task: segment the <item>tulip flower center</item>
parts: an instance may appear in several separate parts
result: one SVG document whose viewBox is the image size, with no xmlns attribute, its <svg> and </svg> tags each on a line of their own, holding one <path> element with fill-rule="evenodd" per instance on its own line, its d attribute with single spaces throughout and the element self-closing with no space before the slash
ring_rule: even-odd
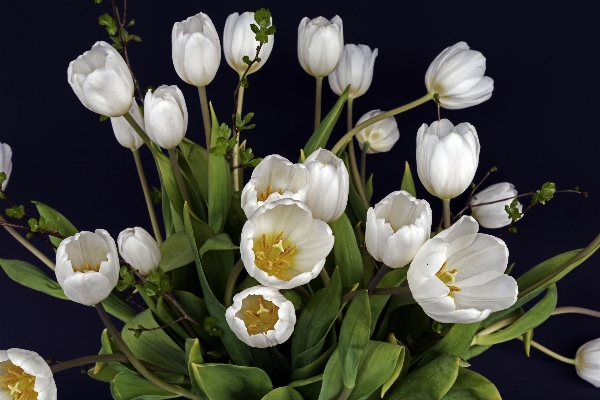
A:
<svg viewBox="0 0 600 400">
<path fill-rule="evenodd" d="M 452 295 L 453 292 L 457 292 L 462 290 L 458 287 L 451 284 L 455 282 L 455 277 L 458 271 L 457 269 L 449 269 L 445 261 L 440 269 L 435 275 L 448 287 L 450 291 L 449 295 Z"/>
<path fill-rule="evenodd" d="M 235 315 L 244 322 L 249 335 L 255 335 L 260 333 L 265 334 L 270 330 L 275 330 L 274 326 L 277 322 L 279 318 L 278 312 L 280 308 L 270 301 L 264 299 L 263 295 L 250 295 L 242 300 L 242 309 Z"/>
<path fill-rule="evenodd" d="M 270 195 L 274 193 L 272 185 L 268 185 L 266 191 L 261 191 L 258 197 L 258 201 L 262 201 L 263 202 L 267 200 L 270 196 Z M 283 190 L 280 188 L 275 191 L 281 195 L 282 193 L 283 195 Z"/>
<path fill-rule="evenodd" d="M 274 239 L 265 234 L 258 239 L 254 241 L 253 249 L 255 256 L 255 263 L 257 267 L 269 275 L 285 281 L 291 280 L 294 276 L 290 268 L 293 263 L 294 254 L 296 251 L 296 246 L 283 241 L 284 232 L 280 232 Z"/>
<path fill-rule="evenodd" d="M 0 371 L 4 373 L 0 377 L 0 388 L 5 389 L 14 400 L 37 400 L 38 394 L 34 389 L 36 377 L 24 372 L 22 368 L 16 366 L 9 361 L 7 361 L 0 364 Z M 2 368 L 2 364 L 8 365 Z"/>
<path fill-rule="evenodd" d="M 99 272 L 100 266 L 100 264 L 96 264 L 96 265 L 92 267 L 89 262 L 86 261 L 84 267 L 82 268 L 73 267 L 73 271 L 76 272 L 81 272 L 83 273 L 92 271 L 97 272 Z"/>
</svg>

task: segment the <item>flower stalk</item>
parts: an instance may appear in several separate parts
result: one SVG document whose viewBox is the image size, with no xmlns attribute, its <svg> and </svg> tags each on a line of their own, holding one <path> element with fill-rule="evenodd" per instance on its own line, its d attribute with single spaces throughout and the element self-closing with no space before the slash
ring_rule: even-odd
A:
<svg viewBox="0 0 600 400">
<path fill-rule="evenodd" d="M 25 238 L 18 233 L 13 227 L 7 226 L 3 224 L 4 228 L 20 243 L 33 254 L 41 261 L 54 271 L 55 269 L 55 264 L 45 255 Z M 0 221 L 5 222 L 6 221 L 0 214 Z"/>
<path fill-rule="evenodd" d="M 137 171 L 139 176 L 143 191 L 146 204 L 151 221 L 152 226 L 155 238 L 159 246 L 162 244 L 163 240 L 158 222 L 154 208 L 153 202 L 151 198 L 150 193 L 142 163 L 138 149 L 132 151 L 136 166 Z"/>
<path fill-rule="evenodd" d="M 314 128 L 316 131 L 321 122 L 321 108 L 322 90 L 322 86 L 323 78 L 321 77 L 316 77 L 316 85 L 315 108 L 315 119 Z"/>
</svg>

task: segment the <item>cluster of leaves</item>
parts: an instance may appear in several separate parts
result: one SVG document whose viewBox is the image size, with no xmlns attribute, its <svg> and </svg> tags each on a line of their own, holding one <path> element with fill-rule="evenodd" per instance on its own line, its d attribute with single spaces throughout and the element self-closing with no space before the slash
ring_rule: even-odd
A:
<svg viewBox="0 0 600 400">
<path fill-rule="evenodd" d="M 217 337 L 221 336 L 222 332 L 222 329 L 217 326 L 218 321 L 216 318 L 212 317 L 206 317 L 203 323 L 204 329 L 209 335 L 213 337 Z"/>
<path fill-rule="evenodd" d="M 519 203 L 517 198 L 514 198 L 510 205 L 506 205 L 505 208 L 506 213 L 507 212 L 508 216 L 513 222 L 521 218 L 523 214 L 519 211 L 518 206 Z"/>
<path fill-rule="evenodd" d="M 229 154 L 234 147 L 237 143 L 237 140 L 234 136 L 232 139 L 232 131 L 227 124 L 223 123 L 219 126 L 218 135 L 216 142 L 216 145 L 210 149 L 210 153 L 217 155 L 222 155 Z"/>
<path fill-rule="evenodd" d="M 257 47 L 256 56 L 252 59 L 247 55 L 243 55 L 242 61 L 248 65 L 248 70 L 252 65 L 253 63 L 262 61 L 258 55 L 263 44 L 268 43 L 268 36 L 273 35 L 276 31 L 276 27 L 271 24 L 271 14 L 269 10 L 263 8 L 255 12 L 254 19 L 256 23 L 250 25 L 251 29 L 255 35 L 255 40 L 261 44 Z M 240 80 L 240 86 L 247 88 L 249 87 L 249 83 L 245 75 Z"/>
<path fill-rule="evenodd" d="M 541 189 L 536 191 L 532 198 L 531 203 L 535 204 L 539 203 L 545 205 L 546 202 L 552 199 L 556 191 L 556 187 L 555 183 L 551 182 L 547 182 L 543 184 Z"/>
<path fill-rule="evenodd" d="M 41 232 L 58 233 L 57 221 L 53 220 L 47 220 L 43 215 L 39 219 L 31 218 L 28 219 L 28 225 L 30 229 L 26 236 L 29 240 L 32 238 L 34 233 Z M 5 214 L 9 217 L 19 219 L 26 217 L 26 213 L 23 205 L 14 205 L 5 210 Z"/>
<path fill-rule="evenodd" d="M 99 25 L 105 26 L 110 38 L 113 42 L 113 47 L 118 50 L 122 50 L 124 44 L 125 46 L 132 41 L 141 42 L 142 40 L 140 36 L 134 34 L 130 34 L 123 26 L 119 29 L 118 24 L 114 17 L 106 13 L 98 18 Z M 126 27 L 131 27 L 135 25 L 135 19 L 132 19 L 127 23 Z"/>
<path fill-rule="evenodd" d="M 219 128 L 215 147 L 210 148 L 210 153 L 217 155 L 230 155 L 232 151 L 237 143 L 237 138 L 233 136 L 233 132 L 227 124 L 222 123 Z M 245 148 L 245 146 L 240 146 L 239 150 L 240 154 L 241 166 L 246 167 L 255 167 L 263 158 L 255 158 L 251 148 Z M 249 113 L 242 119 L 239 113 L 235 116 L 236 128 L 239 131 L 255 128 L 255 124 L 248 124 L 255 113 Z"/>
</svg>

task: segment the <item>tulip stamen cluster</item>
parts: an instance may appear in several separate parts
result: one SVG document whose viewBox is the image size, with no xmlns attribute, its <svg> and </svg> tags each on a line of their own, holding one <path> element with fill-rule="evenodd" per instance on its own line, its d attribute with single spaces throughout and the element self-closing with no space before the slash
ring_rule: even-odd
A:
<svg viewBox="0 0 600 400">
<path fill-rule="evenodd" d="M 274 193 L 272 185 L 268 185 L 266 191 L 261 191 L 258 197 L 258 201 L 260 202 L 260 201 L 264 202 L 265 201 Z M 275 191 L 281 195 L 283 195 L 283 190 L 280 188 Z"/>
<path fill-rule="evenodd" d="M 448 287 L 450 291 L 448 295 L 452 295 L 453 291 L 454 292 L 462 291 L 458 286 L 450 285 L 455 282 L 455 277 L 458 271 L 459 270 L 455 268 L 451 270 L 446 270 L 447 266 L 447 262 L 445 262 L 440 269 L 435 275 L 437 277 Z"/>
<path fill-rule="evenodd" d="M 261 333 L 266 335 L 268 331 L 273 330 L 275 325 L 279 319 L 279 307 L 272 302 L 265 299 L 260 295 L 250 295 L 242 300 L 242 309 L 236 313 L 236 317 L 240 318 L 244 323 L 249 335 L 255 335 Z"/>
<path fill-rule="evenodd" d="M 255 261 L 256 266 L 268 274 L 282 280 L 288 281 L 294 277 L 289 269 L 293 262 L 293 256 L 296 250 L 297 246 L 288 244 L 285 247 L 283 243 L 284 232 L 280 232 L 273 241 L 269 241 L 266 234 L 262 235 L 259 240 L 256 240 L 254 245 Z"/>
<path fill-rule="evenodd" d="M 34 389 L 36 377 L 27 373 L 20 367 L 15 365 L 9 360 L 4 362 L 0 363 L 0 368 L 3 370 L 4 374 L 0 376 L 0 388 L 10 391 L 10 396 L 14 396 L 14 400 L 32 400 L 37 399 L 37 394 Z M 6 368 L 1 364 L 7 364 Z"/>
<path fill-rule="evenodd" d="M 99 272 L 100 268 L 100 264 L 98 262 L 93 268 L 92 265 L 87 261 L 86 260 L 83 268 L 78 268 L 74 266 L 73 267 L 73 271 L 75 272 L 79 272 L 83 273 L 92 271 L 95 272 Z"/>
</svg>

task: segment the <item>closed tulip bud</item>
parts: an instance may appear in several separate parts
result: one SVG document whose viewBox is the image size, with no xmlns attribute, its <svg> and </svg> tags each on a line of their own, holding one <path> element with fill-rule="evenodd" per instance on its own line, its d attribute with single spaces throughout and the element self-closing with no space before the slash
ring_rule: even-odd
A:
<svg viewBox="0 0 600 400">
<path fill-rule="evenodd" d="M 122 57 L 112 46 L 105 42 L 99 41 L 89 50 L 68 65 L 68 81 L 77 96 L 84 106 L 97 113 L 111 117 L 117 117 L 125 115 L 131 109 L 134 87 L 133 81 L 128 67 Z"/>
<path fill-rule="evenodd" d="M 369 147 L 366 154 L 371 154 L 381 152 L 388 152 L 399 139 L 400 135 L 398 127 L 395 118 L 392 116 L 377 122 L 361 130 L 356 134 L 356 138 L 362 151 L 365 142 L 369 142 Z M 383 111 L 379 110 L 373 110 L 363 115 L 355 125 L 358 125 L 378 115 L 383 114 Z"/>
<path fill-rule="evenodd" d="M 362 96 L 368 89 L 372 81 L 375 58 L 378 56 L 378 49 L 372 50 L 366 45 L 345 44 L 342 57 L 338 66 L 329 76 L 329 83 L 332 91 L 339 95 L 343 93 L 348 85 L 350 85 L 349 98 L 355 98 Z"/>
<path fill-rule="evenodd" d="M 482 53 L 470 49 L 466 42 L 461 42 L 447 48 L 438 55 L 428 68 L 425 77 L 425 82 L 427 89 L 430 93 L 438 94 L 441 107 L 448 109 L 461 109 L 479 104 L 487 100 L 491 97 L 493 89 L 493 80 L 484 75 L 486 67 L 486 60 Z"/>
<path fill-rule="evenodd" d="M 242 61 L 244 56 L 248 56 L 251 60 L 255 57 L 257 47 L 261 44 L 255 38 L 255 34 L 251 29 L 250 25 L 255 24 L 254 17 L 255 12 L 246 12 L 240 15 L 238 12 L 232 14 L 227 18 L 223 36 L 223 47 L 226 60 L 229 65 L 240 75 L 244 73 L 249 66 Z M 248 72 L 248 74 L 255 72 L 262 67 L 269 57 L 273 47 L 274 35 L 268 35 L 268 42 L 263 44 L 259 54 L 260 62 L 254 63 Z"/>
<path fill-rule="evenodd" d="M 344 47 L 343 34 L 343 27 L 341 18 L 336 15 L 330 21 L 323 17 L 318 17 L 311 20 L 307 17 L 303 18 L 298 27 L 298 56 L 300 64 L 308 74 L 318 78 L 322 78 L 332 73 L 336 68 L 340 61 Z"/>
<path fill-rule="evenodd" d="M 12 149 L 8 144 L 4 143 L 0 143 L 0 172 L 4 172 L 6 176 L 6 180 L 1 184 L 0 188 L 3 192 L 7 186 L 12 170 Z"/>
<path fill-rule="evenodd" d="M 137 150 L 143 143 L 142 139 L 124 117 L 111 117 L 111 122 L 114 133 L 117 140 L 121 145 L 132 150 Z M 134 98 L 129 113 L 142 129 L 144 129 L 144 119 Z"/>
<path fill-rule="evenodd" d="M 196 15 L 188 18 L 184 21 L 175 23 L 172 32 L 172 56 L 175 69 L 180 78 L 189 84 L 197 86 L 206 86 L 214 79 L 220 63 L 221 57 L 221 47 L 219 38 L 216 30 L 210 18 L 205 13 L 200 13 Z"/>
<path fill-rule="evenodd" d="M 507 182 L 503 182 L 492 185 L 476 194 L 473 198 L 470 203 L 472 215 L 478 222 L 482 226 L 489 229 L 500 228 L 509 225 L 512 221 L 505 210 L 505 206 L 510 205 L 517 194 L 517 191 L 513 185 Z M 479 206 L 477 204 L 492 202 L 503 199 L 508 199 L 496 203 Z M 522 205 L 518 202 L 517 207 L 520 213 L 522 210 Z"/>
<path fill-rule="evenodd" d="M 345 211 L 348 199 L 349 189 L 349 174 L 343 161 L 327 149 L 318 149 L 309 156 L 304 162 L 309 174 L 308 185 L 308 193 L 305 202 L 312 212 L 313 217 L 329 223 L 338 219 Z"/>
<path fill-rule="evenodd" d="M 431 194 L 441 199 L 451 199 L 460 195 L 468 188 L 472 181 L 478 165 L 480 146 L 475 127 L 468 123 L 462 123 L 456 126 L 446 119 L 433 122 L 429 128 L 426 124 L 422 125 L 417 134 L 417 147 L 416 154 L 418 175 L 422 183 Z"/>
<path fill-rule="evenodd" d="M 83 231 L 63 240 L 56 251 L 56 277 L 66 296 L 71 300 L 84 305 L 94 305 L 106 299 L 118 281 L 120 268 L 117 250 L 114 240 L 105 230 L 97 229 L 95 233 Z"/>
<path fill-rule="evenodd" d="M 145 229 L 138 227 L 126 229 L 119 234 L 117 241 L 119 252 L 123 259 L 135 269 L 145 276 L 152 270 L 158 268 L 161 260 L 161 254 L 157 242 Z"/>
<path fill-rule="evenodd" d="M 46 361 L 38 354 L 32 351 L 15 348 L 5 350 L 0 350 L 0 399 L 5 400 L 25 400 L 29 399 L 44 400 L 57 400 L 57 390 L 52 371 Z"/>
<path fill-rule="evenodd" d="M 178 87 L 174 85 L 170 86 L 162 85 L 153 92 L 150 89 L 145 96 L 144 109 L 144 121 L 147 134 L 153 142 L 166 149 L 173 149 L 179 144 L 185 135 L 188 124 L 188 114 L 185 100 L 182 93 Z"/>
<path fill-rule="evenodd" d="M 600 339 L 596 339 L 582 345 L 578 350 L 576 354 L 575 361 L 576 372 L 580 377 L 598 388 L 600 387 Z"/>
</svg>

